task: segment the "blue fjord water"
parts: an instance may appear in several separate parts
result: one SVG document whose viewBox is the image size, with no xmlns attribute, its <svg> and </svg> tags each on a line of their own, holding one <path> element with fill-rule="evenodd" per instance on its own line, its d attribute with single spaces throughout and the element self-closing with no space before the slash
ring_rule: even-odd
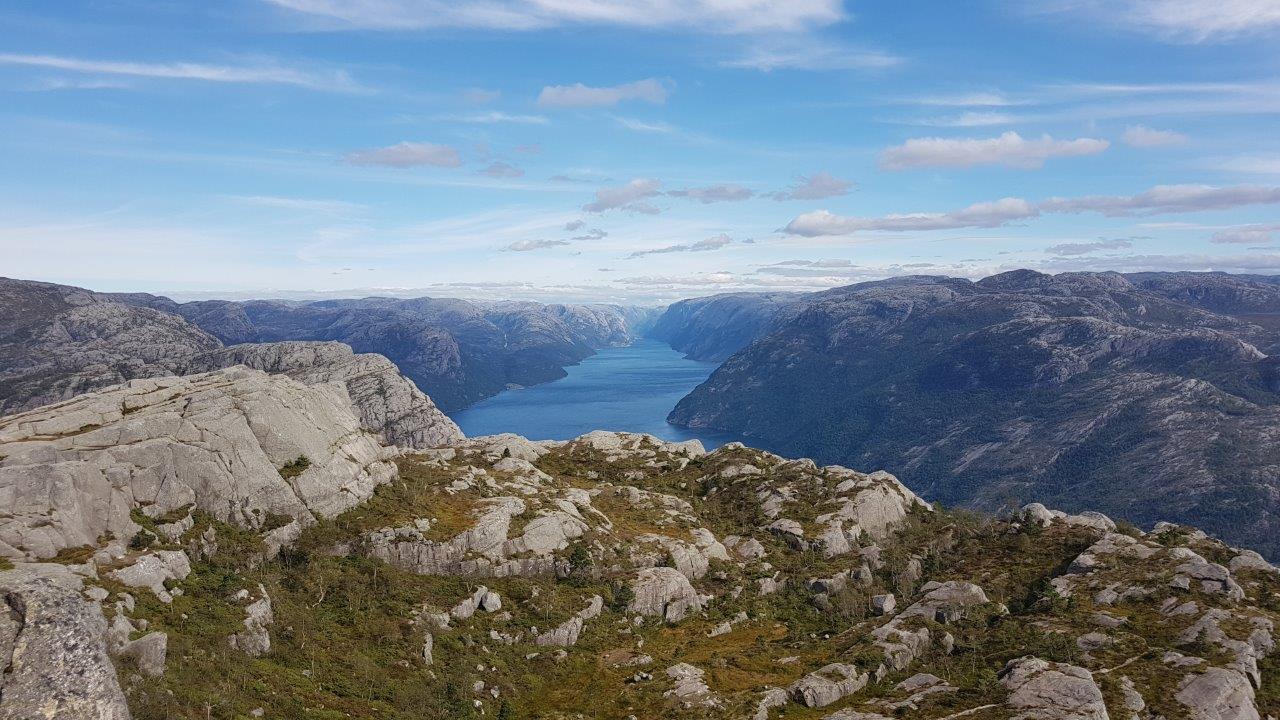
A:
<svg viewBox="0 0 1280 720">
<path fill-rule="evenodd" d="M 510 390 L 454 413 L 452 417 L 468 436 L 513 432 L 535 440 L 573 438 L 596 429 L 647 433 L 668 440 L 700 439 L 709 450 L 740 437 L 677 427 L 666 423 L 666 416 L 680 399 L 709 376 L 717 365 L 687 359 L 662 342 L 645 339 L 626 347 L 604 349 L 577 365 L 566 368 L 568 375 L 556 381 L 527 388 Z"/>
</svg>

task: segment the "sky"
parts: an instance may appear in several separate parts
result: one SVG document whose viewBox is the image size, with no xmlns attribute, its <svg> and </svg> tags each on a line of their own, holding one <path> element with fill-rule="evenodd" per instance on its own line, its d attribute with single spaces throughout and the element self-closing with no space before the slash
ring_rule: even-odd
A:
<svg viewBox="0 0 1280 720">
<path fill-rule="evenodd" d="M 895 275 L 936 274 L 976 278 L 1007 270 L 1204 270 L 1280 274 L 1280 0 L 897 0 L 222 0 L 8 0 L 0 6 L 0 275 L 80 285 L 106 291 L 150 291 L 181 299 L 385 295 L 655 303 L 725 291 L 816 290 Z"/>
</svg>

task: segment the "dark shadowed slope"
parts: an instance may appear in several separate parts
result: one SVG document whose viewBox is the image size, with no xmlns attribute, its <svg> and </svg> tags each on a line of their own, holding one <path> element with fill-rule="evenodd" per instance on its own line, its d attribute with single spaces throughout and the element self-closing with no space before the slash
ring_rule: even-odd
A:
<svg viewBox="0 0 1280 720">
<path fill-rule="evenodd" d="M 855 286 L 823 294 L 778 328 L 735 355 L 672 411 L 672 422 L 751 435 L 785 451 L 858 466 L 882 466 L 911 478 L 914 488 L 940 500 L 992 507 L 1033 499 L 1068 508 L 1092 507 L 1137 521 L 1191 520 L 1238 541 L 1280 554 L 1280 389 L 1276 362 L 1258 348 L 1274 346 L 1276 333 L 1245 318 L 1209 312 L 1169 291 L 1156 292 L 1116 274 L 1045 275 L 1020 270 L 976 282 L 943 278 L 910 285 Z"/>
</svg>

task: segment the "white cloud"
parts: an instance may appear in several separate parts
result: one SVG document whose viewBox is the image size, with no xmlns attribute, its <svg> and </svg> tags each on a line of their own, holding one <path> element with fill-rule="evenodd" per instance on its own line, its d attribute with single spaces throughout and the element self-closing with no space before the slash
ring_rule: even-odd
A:
<svg viewBox="0 0 1280 720">
<path fill-rule="evenodd" d="M 728 234 L 721 234 L 696 242 L 672 245 L 660 248 L 633 252 L 627 257 L 637 258 L 649 255 L 682 252 L 702 252 L 718 250 L 734 242 Z"/>
<path fill-rule="evenodd" d="M 1269 224 L 1265 225 L 1250 225 L 1227 228 L 1216 232 L 1211 238 L 1211 242 L 1217 244 L 1242 244 L 1259 246 L 1271 244 L 1280 238 L 1280 224 Z"/>
<path fill-rule="evenodd" d="M 789 234 L 809 237 L 850 235 L 864 231 L 901 232 L 1000 227 L 1016 221 L 1034 218 L 1042 214 L 1074 214 L 1092 212 L 1111 217 L 1140 216 L 1222 210 L 1253 205 L 1280 204 L 1280 187 L 1248 186 L 1215 187 L 1200 185 L 1155 186 L 1140 194 L 1129 196 L 1089 196 L 1077 198 L 1051 198 L 1034 204 L 1020 198 L 1006 198 L 992 202 L 978 203 L 963 209 L 944 213 L 893 214 L 876 217 L 852 217 L 837 215 L 824 210 L 802 214 L 791 221 L 782 231 Z"/>
<path fill-rule="evenodd" d="M 907 99 L 908 103 L 943 107 L 1006 107 L 1024 103 L 1009 98 L 1004 93 L 996 91 L 984 91 L 947 95 L 930 95 Z"/>
<path fill-rule="evenodd" d="M 1128 27 L 1169 41 L 1197 43 L 1230 40 L 1243 36 L 1273 32 L 1280 28 L 1280 5 L 1272 0 L 1133 0 L 1058 0 L 1035 6 L 1042 10 L 1077 13 L 1089 19 Z"/>
<path fill-rule="evenodd" d="M 710 186 L 670 191 L 666 194 L 670 196 L 687 198 L 705 204 L 721 202 L 732 202 L 743 201 L 754 197 L 755 193 L 750 189 L 740 185 L 732 184 L 719 184 Z"/>
<path fill-rule="evenodd" d="M 770 196 L 779 201 L 794 200 L 817 200 L 846 195 L 854 187 L 854 183 L 834 177 L 826 172 L 821 172 L 808 176 L 802 176 L 797 184 L 785 191 L 774 192 Z"/>
<path fill-rule="evenodd" d="M 537 102 L 541 107 L 606 107 L 633 100 L 659 104 L 665 103 L 668 92 L 666 86 L 657 79 L 651 78 L 634 82 L 606 87 L 592 87 L 579 83 L 567 86 L 546 86 L 541 90 Z"/>
<path fill-rule="evenodd" d="M 954 116 L 934 117 L 917 120 L 913 124 L 936 127 L 988 127 L 1014 124 L 1020 120 L 1018 116 L 1002 112 L 976 112 L 970 111 Z"/>
<path fill-rule="evenodd" d="M 505 249 L 516 252 L 526 252 L 555 247 L 568 245 L 569 243 L 563 240 L 521 240 L 512 243 Z"/>
<path fill-rule="evenodd" d="M 1233 172 L 1262 175 L 1280 175 L 1280 155 L 1260 155 L 1252 154 L 1222 161 L 1216 164 L 1217 169 Z"/>
<path fill-rule="evenodd" d="M 583 210 L 593 213 L 599 213 L 615 209 L 623 209 L 644 214 L 658 214 L 658 209 L 640 201 L 660 195 L 661 182 L 655 179 L 639 178 L 631 181 L 625 185 L 617 187 L 602 188 L 596 192 L 596 200 L 583 206 Z"/>
<path fill-rule="evenodd" d="M 585 226 L 585 221 L 581 220 L 574 220 L 565 224 L 564 229 L 570 232 L 576 231 L 580 229 Z"/>
<path fill-rule="evenodd" d="M 889 215 L 878 217 L 848 217 L 836 215 L 824 210 L 802 214 L 790 222 L 783 231 L 790 234 L 811 237 L 848 235 L 865 231 L 899 232 L 998 227 L 1013 221 L 1036 217 L 1040 212 L 1027 201 L 1016 198 L 1007 198 L 993 202 L 978 203 L 963 209 L 946 213 L 922 213 Z"/>
<path fill-rule="evenodd" d="M 314 214 L 337 216 L 355 214 L 367 210 L 367 206 L 345 201 L 308 199 L 287 197 L 254 195 L 256 196 L 233 196 L 232 199 L 249 205 Z"/>
<path fill-rule="evenodd" d="M 1157 186 L 1145 192 L 1131 196 L 1090 196 L 1079 198 L 1051 198 L 1038 204 L 1044 212 L 1065 213 L 1096 212 L 1108 216 L 1148 215 L 1219 210 L 1259 204 L 1280 204 L 1280 187 L 1269 187 L 1244 185 L 1221 187 L 1188 184 Z"/>
<path fill-rule="evenodd" d="M 880 167 L 889 170 L 934 167 L 966 168 L 981 165 L 1000 165 L 1022 169 L 1041 168 L 1047 159 L 1057 157 L 1071 157 L 1097 154 L 1106 150 L 1111 143 L 1103 139 L 1083 138 L 1072 140 L 1056 140 L 1047 134 L 1038 139 L 1025 139 L 1015 132 L 1009 131 L 996 138 L 912 138 L 902 145 L 886 149 L 881 156 Z"/>
<path fill-rule="evenodd" d="M 1122 137 L 1124 143 L 1133 147 L 1146 148 L 1178 145 L 1185 144 L 1188 140 L 1186 135 L 1173 131 L 1159 130 L 1140 125 L 1128 126 Z"/>
<path fill-rule="evenodd" d="M 525 114 L 512 114 L 496 111 L 488 112 L 466 115 L 458 115 L 444 116 L 444 119 L 459 122 L 478 124 L 519 124 L 544 125 L 550 123 L 546 116 Z"/>
<path fill-rule="evenodd" d="M 1089 242 L 1071 243 L 1063 243 L 1046 248 L 1044 252 L 1058 256 L 1079 256 L 1107 250 L 1119 250 L 1131 248 L 1133 244 L 1133 240 L 1121 238 L 1117 239 L 1101 239 Z"/>
<path fill-rule="evenodd" d="M 457 167 L 461 165 L 461 159 L 456 149 L 443 145 L 415 142 L 403 142 L 390 146 L 353 152 L 346 155 L 345 159 L 349 164 L 365 166 L 383 166 L 401 168 L 425 166 L 448 167 Z"/>
<path fill-rule="evenodd" d="M 521 177 L 525 174 L 522 169 L 501 161 L 496 161 L 480 171 L 483 174 L 495 178 L 516 178 Z"/>
<path fill-rule="evenodd" d="M 223 83 L 292 85 L 311 89 L 353 92 L 361 89 L 344 71 L 323 74 L 268 64 L 235 66 L 180 62 L 176 63 L 148 63 L 121 61 L 90 60 L 52 55 L 32 55 L 5 53 L 0 55 L 0 64 L 19 65 L 82 73 L 176 80 L 190 80 Z"/>
<path fill-rule="evenodd" d="M 758 70 L 766 72 L 789 69 L 823 71 L 848 70 L 879 70 L 898 66 L 903 62 L 902 58 L 878 50 L 857 48 L 827 42 L 809 35 L 794 36 L 777 36 L 769 40 L 757 39 L 752 41 L 744 54 L 738 57 L 720 62 L 721 67 Z"/>
<path fill-rule="evenodd" d="M 672 135 L 680 133 L 680 130 L 671 124 L 661 121 L 647 121 L 626 117 L 614 116 L 614 120 L 621 126 L 629 130 L 643 133 Z"/>
<path fill-rule="evenodd" d="M 713 33 L 794 32 L 835 23 L 845 19 L 842 0 L 416 0 L 264 0 L 270 4 L 328 22 L 331 28 L 402 30 L 441 27 L 469 27 L 514 30 L 532 30 L 565 25 L 608 25 L 657 28 L 663 27 Z"/>
</svg>

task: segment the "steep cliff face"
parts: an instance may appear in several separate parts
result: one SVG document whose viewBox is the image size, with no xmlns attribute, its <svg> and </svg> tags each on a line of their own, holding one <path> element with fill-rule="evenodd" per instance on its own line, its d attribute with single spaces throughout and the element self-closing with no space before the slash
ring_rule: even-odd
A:
<svg viewBox="0 0 1280 720">
<path fill-rule="evenodd" d="M 0 278 L 0 416 L 21 411 L 135 378 L 174 375 L 188 356 L 220 347 L 220 341 L 177 316 L 142 307 L 132 307 L 105 300 L 91 292 L 73 287 Z"/>
<path fill-rule="evenodd" d="M 662 341 L 693 359 L 703 361 L 722 361 L 798 313 L 807 295 L 800 293 L 733 293 L 679 301 L 668 307 L 649 331 L 649 336 Z"/>
<path fill-rule="evenodd" d="M 182 374 L 194 374 L 240 365 L 275 374 L 283 374 L 309 385 L 342 382 L 364 429 L 379 435 L 385 444 L 408 448 L 427 448 L 447 445 L 461 440 L 463 436 L 456 424 L 439 410 L 431 399 L 400 373 L 397 367 L 385 357 L 375 354 L 356 354 L 345 344 L 333 342 L 294 342 L 236 345 L 204 353 L 193 358 L 182 367 Z"/>
<path fill-rule="evenodd" d="M 1274 336 L 1246 318 L 1219 314 L 1150 291 L 1114 274 L 1043 275 L 1022 270 L 976 282 L 943 278 L 905 286 L 856 286 L 826 293 L 789 321 L 734 356 L 672 411 L 672 422 L 743 433 L 786 451 L 849 464 L 882 466 L 912 478 L 914 488 L 930 497 L 992 508 L 1034 497 L 1070 509 L 1092 507 L 1145 523 L 1163 519 L 1196 522 L 1235 541 L 1279 554 L 1280 466 L 1280 406 L 1273 361 L 1257 348 Z"/>
<path fill-rule="evenodd" d="M 0 414 L 22 410 L 137 377 L 156 377 L 180 372 L 186 358 L 230 344 L 296 341 L 341 342 L 361 353 L 383 354 L 444 410 L 455 410 L 514 386 L 538 384 L 565 376 L 564 368 L 591 356 L 597 349 L 626 344 L 641 336 L 657 316 L 658 310 L 610 305 L 546 305 L 529 302 L 478 303 L 448 298 L 328 300 L 311 303 L 260 300 L 244 302 L 208 301 L 181 303 L 146 293 L 98 293 L 73 287 L 0 278 L 0 379 Z"/>
<path fill-rule="evenodd" d="M 626 344 L 639 336 L 655 313 L 648 310 L 605 305 L 546 305 L 530 302 L 481 303 L 447 298 L 390 299 L 380 298 L 330 300 L 305 303 L 275 301 L 173 303 L 168 299 L 142 295 L 119 295 L 119 299 L 178 314 L 227 343 L 272 342 L 291 340 L 343 341 L 359 353 L 378 353 L 390 359 L 443 409 L 452 411 L 493 395 L 513 385 L 531 385 L 564 377 L 564 366 L 580 362 L 600 348 Z"/>
</svg>

